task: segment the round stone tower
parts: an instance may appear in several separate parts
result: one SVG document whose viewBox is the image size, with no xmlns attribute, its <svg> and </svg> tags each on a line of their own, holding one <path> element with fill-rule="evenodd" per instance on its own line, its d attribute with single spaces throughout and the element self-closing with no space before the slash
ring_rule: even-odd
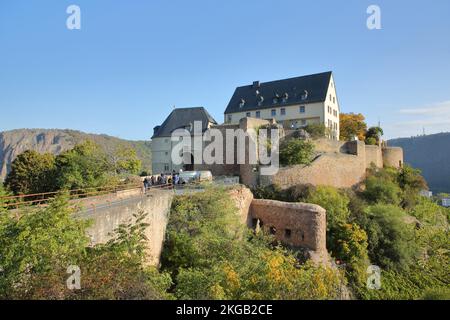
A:
<svg viewBox="0 0 450 320">
<path fill-rule="evenodd" d="M 391 167 L 400 168 L 403 166 L 404 160 L 403 153 L 403 149 L 399 147 L 385 147 L 382 149 L 383 159 L 383 165 L 386 167 Z"/>
</svg>

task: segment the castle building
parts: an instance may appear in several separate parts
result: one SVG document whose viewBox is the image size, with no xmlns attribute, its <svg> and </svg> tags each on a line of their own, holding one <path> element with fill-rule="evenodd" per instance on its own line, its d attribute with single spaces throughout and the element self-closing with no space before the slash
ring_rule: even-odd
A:
<svg viewBox="0 0 450 320">
<path fill-rule="evenodd" d="M 155 127 L 151 142 L 152 156 L 152 169 L 154 174 L 165 173 L 171 173 L 173 170 L 178 171 L 181 169 L 186 170 L 193 170 L 193 158 L 194 150 L 192 150 L 190 163 L 178 165 L 173 164 L 171 156 L 173 147 L 175 142 L 171 142 L 171 136 L 174 131 L 178 129 L 185 129 L 194 134 L 194 122 L 198 121 L 202 121 L 202 133 L 217 123 L 211 115 L 202 107 L 196 107 L 192 108 L 175 108 L 161 125 Z"/>
<path fill-rule="evenodd" d="M 336 91 L 336 87 L 332 72 L 316 74 L 281 80 L 262 83 L 256 81 L 249 85 L 237 87 L 225 111 L 225 123 L 230 124 L 238 124 L 242 118 L 274 119 L 286 129 L 297 129 L 305 126 L 309 124 L 323 124 L 328 128 L 329 134 L 329 138 L 333 140 L 339 140 L 339 121 L 340 109 Z"/>
</svg>

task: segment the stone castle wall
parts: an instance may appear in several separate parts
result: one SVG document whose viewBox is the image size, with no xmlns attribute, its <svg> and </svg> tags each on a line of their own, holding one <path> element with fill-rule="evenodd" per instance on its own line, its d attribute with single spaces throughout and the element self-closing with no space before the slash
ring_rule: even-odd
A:
<svg viewBox="0 0 450 320">
<path fill-rule="evenodd" d="M 116 197 L 109 205 L 100 205 L 94 206 L 95 203 L 87 202 L 82 203 L 85 208 L 74 216 L 79 219 L 87 219 L 92 221 L 92 225 L 88 230 L 88 234 L 91 240 L 91 245 L 102 244 L 107 243 L 113 236 L 116 229 L 122 224 L 134 223 L 135 219 L 134 215 L 140 212 L 147 214 L 143 222 L 149 225 L 144 230 L 147 240 L 146 264 L 155 266 L 159 265 L 160 257 L 162 252 L 171 204 L 174 195 L 173 191 L 157 190 L 153 190 L 145 196 L 137 192 L 136 197 L 124 198 L 118 202 Z"/>
<path fill-rule="evenodd" d="M 268 233 L 272 233 L 276 239 L 282 243 L 295 249 L 303 249 L 307 252 L 307 257 L 319 264 L 328 264 L 329 258 L 326 246 L 326 210 L 317 205 L 301 203 L 290 203 L 271 200 L 264 200 L 254 199 L 253 195 L 249 189 L 241 186 L 230 191 L 231 197 L 235 203 L 242 223 L 248 227 L 254 229 L 259 228 Z"/>
<path fill-rule="evenodd" d="M 310 165 L 306 166 L 300 165 L 280 168 L 277 174 L 268 176 L 261 175 L 261 166 L 250 163 L 248 158 L 249 150 L 258 146 L 252 147 L 247 138 L 245 145 L 245 163 L 238 165 L 237 156 L 237 143 L 234 144 L 233 150 L 227 150 L 224 139 L 224 146 L 223 163 L 226 163 L 226 155 L 232 152 L 234 156 L 234 164 L 195 165 L 195 170 L 210 170 L 214 176 L 239 176 L 242 184 L 252 187 L 263 185 L 276 184 L 284 188 L 300 184 L 327 185 L 342 188 L 351 188 L 358 184 L 364 179 L 367 169 L 373 164 L 380 168 L 387 166 L 400 167 L 403 162 L 403 152 L 401 148 L 392 148 L 368 145 L 361 141 L 342 142 L 323 138 L 324 139 L 313 140 L 318 155 Z M 227 129 L 236 130 L 240 129 L 246 132 L 251 129 L 255 130 L 264 125 L 274 124 L 274 121 L 251 118 L 243 118 L 238 125 L 222 125 L 213 127 L 222 131 L 223 138 Z M 293 132 L 281 130 L 280 137 L 289 137 Z M 257 149 L 253 152 L 258 155 Z"/>
<path fill-rule="evenodd" d="M 287 203 L 278 201 L 254 199 L 252 192 L 244 186 L 238 186 L 228 191 L 237 208 L 237 213 L 242 224 L 250 228 L 254 228 L 258 225 L 267 232 L 272 232 L 276 238 L 282 243 L 297 249 L 304 248 L 308 258 L 319 264 L 328 264 L 328 255 L 326 247 L 326 211 L 317 205 L 300 203 Z M 142 212 L 147 214 L 143 222 L 149 225 L 145 229 L 145 234 L 147 238 L 147 257 L 146 261 L 148 265 L 158 266 L 164 243 L 166 229 L 168 222 L 171 204 L 174 196 L 174 191 L 155 190 L 145 195 L 141 194 L 131 195 L 120 201 L 114 201 L 107 205 L 101 204 L 101 201 L 80 203 L 85 206 L 74 216 L 78 219 L 88 219 L 92 221 L 92 225 L 88 230 L 88 234 L 91 240 L 91 245 L 104 244 L 113 238 L 114 232 L 121 224 L 135 223 L 135 214 Z"/>
<path fill-rule="evenodd" d="M 256 199 L 252 201 L 250 210 L 252 218 L 254 222 L 259 221 L 260 226 L 269 233 L 273 234 L 275 238 L 284 244 L 296 248 L 303 248 L 310 251 L 310 256 L 320 260 L 316 262 L 325 262 L 328 256 L 326 245 L 326 210 L 317 205 L 301 203 L 289 203 L 271 200 L 264 200 Z"/>
<path fill-rule="evenodd" d="M 384 147 L 382 153 L 383 151 L 383 162 L 384 166 L 397 167 L 402 167 L 404 162 L 403 149 L 399 147 Z"/>
<path fill-rule="evenodd" d="M 386 166 L 400 168 L 403 163 L 403 152 L 401 148 L 392 148 L 368 145 L 360 141 L 344 142 L 319 140 L 314 142 L 316 150 L 320 155 L 309 165 L 299 165 L 280 168 L 278 174 L 271 176 L 261 176 L 259 179 L 259 184 L 265 186 L 273 184 L 277 184 L 283 189 L 300 184 L 325 185 L 341 188 L 351 188 L 357 185 L 364 179 L 367 169 L 374 165 L 379 168 Z"/>
<path fill-rule="evenodd" d="M 316 159 L 312 164 L 307 166 L 301 165 L 280 168 L 276 175 L 260 177 L 260 185 L 265 186 L 275 184 L 279 186 L 284 190 L 292 186 L 300 184 L 325 185 L 332 186 L 339 188 L 349 188 L 359 183 L 364 177 L 366 170 L 365 161 L 356 156 L 345 154 L 323 154 Z"/>
</svg>

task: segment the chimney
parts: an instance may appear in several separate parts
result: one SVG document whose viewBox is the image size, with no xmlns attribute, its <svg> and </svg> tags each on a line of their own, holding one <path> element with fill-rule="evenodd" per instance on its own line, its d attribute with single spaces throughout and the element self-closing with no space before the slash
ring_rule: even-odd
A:
<svg viewBox="0 0 450 320">
<path fill-rule="evenodd" d="M 253 84 L 253 88 L 259 88 L 260 86 L 260 81 L 254 81 Z"/>
</svg>

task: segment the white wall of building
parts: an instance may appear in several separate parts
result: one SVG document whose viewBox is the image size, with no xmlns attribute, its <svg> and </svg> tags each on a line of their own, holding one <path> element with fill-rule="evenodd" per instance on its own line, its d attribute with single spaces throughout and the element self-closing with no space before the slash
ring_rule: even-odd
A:
<svg viewBox="0 0 450 320">
<path fill-rule="evenodd" d="M 340 127 L 339 122 L 340 109 L 333 77 L 331 77 L 325 101 L 320 103 L 300 104 L 285 106 L 276 105 L 276 107 L 250 111 L 225 114 L 224 123 L 238 124 L 241 119 L 248 117 L 266 119 L 275 119 L 278 123 L 282 123 L 285 127 L 292 127 L 297 128 L 312 123 L 323 123 L 326 127 L 330 128 L 332 139 L 339 140 Z M 301 111 L 300 107 L 304 107 L 304 112 Z M 274 115 L 271 110 L 276 110 Z M 259 112 L 259 117 L 257 116 L 257 112 Z M 284 114 L 282 111 L 284 108 Z"/>
<path fill-rule="evenodd" d="M 340 126 L 339 121 L 340 109 L 336 91 L 336 88 L 333 77 L 331 77 L 326 98 L 324 105 L 325 120 L 323 123 L 330 129 L 331 133 L 331 137 L 336 140 L 339 140 Z"/>
<path fill-rule="evenodd" d="M 234 113 L 225 115 L 225 123 L 238 124 L 240 120 L 246 117 L 258 118 L 256 114 L 259 110 L 261 120 L 262 119 L 274 119 L 278 122 L 282 123 L 280 122 L 295 120 L 304 120 L 308 122 L 314 123 L 323 122 L 324 117 L 324 113 L 323 111 L 324 107 L 323 103 L 315 103 L 311 104 L 299 104 L 287 106 L 278 106 L 268 109 L 264 109 L 251 111 L 247 111 L 251 114 L 249 115 L 245 112 Z M 300 108 L 303 105 L 305 112 L 300 112 Z M 227 119 L 231 114 L 231 122 Z M 282 114 L 282 109 L 285 109 L 285 114 Z M 272 114 L 272 110 L 275 110 L 275 115 Z"/>
</svg>

